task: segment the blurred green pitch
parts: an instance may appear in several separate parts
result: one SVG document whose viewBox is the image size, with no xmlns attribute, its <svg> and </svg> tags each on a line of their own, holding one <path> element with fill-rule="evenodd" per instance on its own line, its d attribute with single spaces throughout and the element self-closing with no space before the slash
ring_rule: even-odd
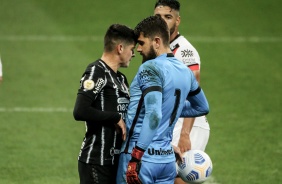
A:
<svg viewBox="0 0 282 184">
<path fill-rule="evenodd" d="M 133 28 L 138 22 L 153 12 L 154 1 L 139 1 L 125 0 L 121 2 L 112 0 L 99 1 L 87 0 L 83 1 L 27 0 L 1 0 L 0 5 L 0 52 L 3 65 L 4 80 L 0 87 L 0 184 L 67 184 L 78 183 L 77 158 L 84 132 L 84 124 L 73 120 L 72 111 L 81 75 L 87 64 L 99 58 L 102 54 L 104 33 L 111 23 L 123 23 Z M 210 141 L 206 150 L 212 159 L 214 164 L 213 177 L 208 183 L 221 184 L 249 184 L 282 183 L 281 173 L 282 143 L 280 135 L 282 131 L 281 118 L 281 81 L 282 17 L 280 10 L 282 2 L 275 0 L 240 0 L 236 1 L 212 0 L 203 1 L 195 0 L 179 0 L 182 4 L 181 11 L 182 20 L 180 30 L 197 49 L 201 57 L 201 85 L 209 99 L 211 111 L 208 117 L 211 127 Z M 128 69 L 121 69 L 131 82 L 142 60 L 137 52 Z"/>
</svg>

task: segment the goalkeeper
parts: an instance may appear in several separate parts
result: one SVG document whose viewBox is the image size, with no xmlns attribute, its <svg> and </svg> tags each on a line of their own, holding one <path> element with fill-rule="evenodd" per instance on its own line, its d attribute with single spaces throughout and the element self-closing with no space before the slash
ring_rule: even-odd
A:
<svg viewBox="0 0 282 184">
<path fill-rule="evenodd" d="M 138 38 L 137 42 L 138 44 L 137 51 L 143 56 L 143 62 L 131 84 L 130 89 L 131 96 L 126 119 L 127 133 L 127 139 L 122 145 L 117 177 L 117 183 L 169 183 L 173 184 L 176 176 L 175 157 L 171 144 L 173 128 L 177 120 L 180 116 L 187 117 L 193 117 L 207 114 L 209 110 L 207 99 L 199 86 L 192 72 L 185 65 L 175 58 L 169 47 L 169 31 L 166 22 L 159 16 L 150 16 L 139 23 L 134 30 Z"/>
</svg>

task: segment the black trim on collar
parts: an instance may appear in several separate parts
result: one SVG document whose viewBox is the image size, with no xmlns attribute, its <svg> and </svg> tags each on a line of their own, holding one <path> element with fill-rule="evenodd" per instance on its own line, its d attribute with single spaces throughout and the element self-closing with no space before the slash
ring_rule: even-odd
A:
<svg viewBox="0 0 282 184">
<path fill-rule="evenodd" d="M 174 57 L 174 54 L 172 53 L 167 53 L 167 57 Z"/>
<path fill-rule="evenodd" d="M 172 41 L 169 42 L 171 43 L 179 37 L 182 35 L 178 34 Z"/>
</svg>

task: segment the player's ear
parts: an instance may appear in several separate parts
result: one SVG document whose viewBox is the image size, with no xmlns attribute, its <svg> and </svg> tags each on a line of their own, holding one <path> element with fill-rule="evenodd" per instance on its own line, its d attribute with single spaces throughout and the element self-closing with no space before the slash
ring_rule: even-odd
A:
<svg viewBox="0 0 282 184">
<path fill-rule="evenodd" d="M 120 55 L 123 51 L 123 49 L 124 49 L 122 44 L 118 44 L 117 47 L 117 51 Z"/>
<path fill-rule="evenodd" d="M 160 37 L 155 37 L 154 40 L 154 47 L 157 49 L 160 47 L 161 41 Z"/>
<path fill-rule="evenodd" d="M 176 26 L 178 27 L 179 26 L 181 21 L 181 17 L 179 15 L 176 20 Z"/>
</svg>

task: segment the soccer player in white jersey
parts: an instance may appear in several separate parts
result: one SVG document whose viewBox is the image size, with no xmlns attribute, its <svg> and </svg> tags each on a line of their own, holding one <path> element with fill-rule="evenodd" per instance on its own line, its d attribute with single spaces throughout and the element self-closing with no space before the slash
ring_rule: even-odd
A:
<svg viewBox="0 0 282 184">
<path fill-rule="evenodd" d="M 197 51 L 187 39 L 179 33 L 178 28 L 180 24 L 180 3 L 176 0 L 158 0 L 155 4 L 154 14 L 162 17 L 166 22 L 170 30 L 170 47 L 174 54 L 176 58 L 183 62 L 184 64 L 192 70 L 198 82 L 200 83 L 200 57 Z M 198 149 L 204 151 L 208 142 L 209 137 L 210 133 L 210 127 L 208 122 L 206 116 L 202 116 L 195 118 L 179 118 L 175 126 L 173 133 L 173 138 L 172 143 L 174 146 L 178 146 L 181 152 L 184 152 L 191 149 Z M 183 181 L 178 177 L 175 182 L 177 184 L 183 183 Z"/>
<path fill-rule="evenodd" d="M 143 61 L 139 69 L 130 86 L 130 100 L 125 120 L 128 134 L 125 141 L 122 145 L 117 177 L 117 183 L 121 184 L 158 183 L 173 184 L 176 176 L 175 154 L 171 144 L 173 128 L 176 122 L 179 117 L 195 117 L 209 113 L 209 108 L 208 103 L 203 91 L 199 86 L 193 73 L 185 65 L 175 58 L 169 46 L 169 30 L 165 21 L 160 16 L 151 16 L 146 18 L 137 25 L 134 30 L 137 37 L 137 51 L 143 56 Z M 180 76 L 184 78 L 179 80 Z"/>
</svg>

